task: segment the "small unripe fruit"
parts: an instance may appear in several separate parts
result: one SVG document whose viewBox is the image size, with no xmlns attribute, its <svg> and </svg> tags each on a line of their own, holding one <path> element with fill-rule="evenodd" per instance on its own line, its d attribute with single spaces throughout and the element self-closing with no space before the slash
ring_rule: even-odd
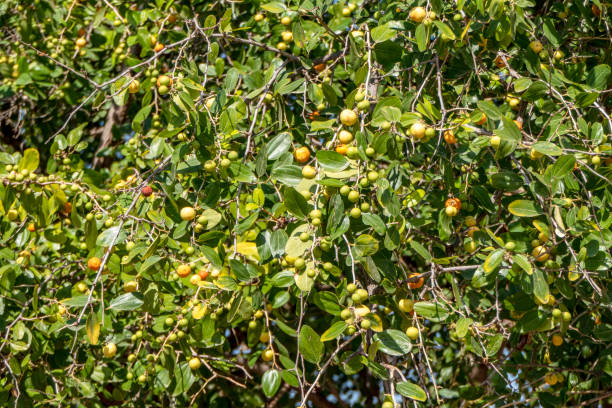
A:
<svg viewBox="0 0 612 408">
<path fill-rule="evenodd" d="M 201 364 L 201 362 L 199 358 L 198 357 L 194 357 L 189 360 L 189 366 L 192 370 L 196 370 L 200 368 Z"/>
<path fill-rule="evenodd" d="M 340 114 L 340 120 L 342 124 L 346 126 L 350 126 L 354 125 L 357 121 L 358 118 L 356 113 L 353 111 L 348 109 L 344 109 Z"/>
<path fill-rule="evenodd" d="M 417 327 L 411 326 L 406 329 L 406 334 L 411 340 L 415 340 L 418 339 L 419 335 L 419 331 Z"/>
</svg>

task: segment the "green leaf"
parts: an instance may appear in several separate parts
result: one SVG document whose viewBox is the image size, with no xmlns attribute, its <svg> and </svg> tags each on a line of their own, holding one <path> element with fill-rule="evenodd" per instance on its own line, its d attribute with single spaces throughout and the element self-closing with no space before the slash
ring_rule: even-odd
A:
<svg viewBox="0 0 612 408">
<path fill-rule="evenodd" d="M 544 18 L 543 31 L 544 35 L 549 41 L 553 47 L 559 47 L 562 40 L 560 35 L 557 31 L 555 27 L 555 21 L 549 17 Z"/>
<path fill-rule="evenodd" d="M 411 399 L 419 401 L 427 401 L 427 396 L 425 392 L 422 388 L 417 385 L 410 382 L 405 381 L 397 384 L 396 387 L 397 392 L 404 396 Z"/>
<path fill-rule="evenodd" d="M 427 35 L 427 31 L 425 25 L 426 24 L 418 24 L 416 29 L 415 32 L 415 36 L 418 48 L 418 50 L 422 52 L 426 50 L 428 41 Z"/>
<path fill-rule="evenodd" d="M 532 145 L 532 148 L 538 152 L 545 155 L 556 156 L 563 154 L 563 150 L 556 145 L 550 142 L 544 141 L 540 141 Z"/>
<path fill-rule="evenodd" d="M 306 218 L 310 210 L 310 207 L 304 197 L 292 187 L 285 187 L 283 190 L 283 194 L 284 204 L 288 211 L 294 215 L 299 218 Z"/>
<path fill-rule="evenodd" d="M 175 366 L 173 376 L 173 381 L 175 382 L 175 386 L 172 395 L 175 396 L 181 395 L 186 393 L 196 380 L 195 376 L 193 374 L 191 369 L 186 361 L 183 361 Z"/>
<path fill-rule="evenodd" d="M 486 114 L 487 118 L 494 120 L 498 120 L 501 119 L 502 115 L 500 110 L 492 102 L 485 100 L 481 100 L 477 102 L 477 104 L 478 108 L 484 113 Z"/>
<path fill-rule="evenodd" d="M 508 211 L 514 215 L 521 217 L 535 217 L 541 215 L 541 211 L 537 208 L 534 202 L 529 200 L 516 200 L 510 203 L 508 207 Z"/>
<path fill-rule="evenodd" d="M 260 7 L 265 10 L 270 12 L 276 14 L 282 13 L 286 11 L 286 7 L 283 3 L 277 2 L 267 2 L 269 3 L 262 4 Z"/>
<path fill-rule="evenodd" d="M 515 254 L 513 258 L 513 262 L 515 263 L 529 275 L 533 274 L 533 270 L 531 265 L 527 257 L 521 254 Z"/>
<path fill-rule="evenodd" d="M 366 234 L 361 234 L 355 241 L 354 248 L 355 254 L 359 257 L 363 257 L 375 254 L 379 248 L 379 242 L 375 238 L 370 235 Z"/>
<path fill-rule="evenodd" d="M 456 323 L 455 330 L 456 331 L 456 335 L 461 338 L 465 337 L 471 324 L 473 323 L 473 320 L 470 318 L 461 317 Z"/>
<path fill-rule="evenodd" d="M 604 64 L 600 64 L 591 69 L 588 75 L 587 79 L 587 83 L 591 88 L 599 90 L 605 90 L 609 81 L 609 78 L 612 71 L 609 65 Z"/>
<path fill-rule="evenodd" d="M 136 292 L 132 292 L 130 293 L 126 293 L 117 297 L 110 302 L 109 309 L 117 311 L 130 311 L 138 309 L 144 303 L 143 298 L 141 294 Z"/>
<path fill-rule="evenodd" d="M 524 185 L 523 179 L 517 174 L 512 172 L 506 171 L 502 171 L 502 172 L 491 175 L 490 182 L 491 186 L 498 190 L 510 192 L 518 189 Z"/>
<path fill-rule="evenodd" d="M 299 184 L 302 179 L 302 175 L 301 168 L 297 166 L 293 165 L 283 165 L 277 167 L 272 170 L 271 176 L 276 179 L 280 182 L 286 185 L 295 187 Z"/>
<path fill-rule="evenodd" d="M 127 237 L 127 232 L 123 229 L 118 226 L 114 226 L 103 231 L 97 238 L 96 245 L 102 247 L 109 247 L 114 244 L 114 245 L 122 243 Z"/>
<path fill-rule="evenodd" d="M 333 292 L 325 291 L 320 291 L 315 294 L 313 298 L 313 303 L 322 310 L 334 315 L 339 316 L 341 312 L 342 308 L 339 301 L 337 297 Z"/>
<path fill-rule="evenodd" d="M 267 143 L 267 156 L 268 160 L 275 160 L 277 159 L 286 152 L 287 152 L 292 142 L 291 135 L 285 132 L 276 136 L 271 140 Z"/>
<path fill-rule="evenodd" d="M 439 20 L 435 20 L 433 21 L 436 26 L 441 32 L 441 33 L 445 35 L 451 40 L 455 40 L 456 38 L 455 34 L 449 26 L 443 22 Z"/>
<path fill-rule="evenodd" d="M 374 42 L 381 42 L 389 40 L 395 36 L 395 30 L 391 29 L 388 24 L 384 24 L 376 27 L 371 30 L 371 37 Z"/>
<path fill-rule="evenodd" d="M 300 332 L 299 339 L 299 351 L 306 360 L 317 365 L 320 362 L 323 356 L 324 346 L 318 334 L 308 325 L 303 325 Z"/>
<path fill-rule="evenodd" d="M 543 273 L 539 268 L 534 268 L 532 276 L 533 282 L 534 295 L 540 302 L 544 304 L 548 302 L 548 298 L 550 293 L 548 284 L 546 278 Z"/>
<path fill-rule="evenodd" d="M 500 265 L 503 259 L 505 253 L 505 249 L 497 249 L 490 253 L 483 264 L 483 269 L 485 274 L 489 274 L 497 269 Z"/>
<path fill-rule="evenodd" d="M 440 303 L 434 302 L 422 301 L 414 304 L 414 310 L 418 316 L 422 316 L 434 322 L 441 322 L 445 320 L 449 317 L 449 311 L 445 306 Z"/>
<path fill-rule="evenodd" d="M 548 88 L 546 84 L 542 82 L 534 82 L 522 95 L 522 99 L 529 102 L 532 102 L 546 95 Z"/>
<path fill-rule="evenodd" d="M 38 168 L 40 160 L 40 156 L 38 150 L 34 148 L 28 148 L 23 152 L 23 157 L 19 163 L 19 170 L 26 170 L 29 172 L 34 172 Z"/>
<path fill-rule="evenodd" d="M 97 345 L 100 332 L 100 323 L 98 319 L 97 312 L 91 311 L 88 316 L 86 324 L 86 332 L 90 345 Z"/>
<path fill-rule="evenodd" d="M 566 155 L 559 157 L 556 161 L 552 166 L 550 173 L 551 176 L 559 179 L 563 178 L 572 172 L 575 166 L 576 160 L 575 156 L 571 155 Z"/>
<path fill-rule="evenodd" d="M 274 369 L 270 369 L 266 371 L 262 377 L 262 390 L 264 394 L 267 398 L 272 398 L 277 392 L 280 387 L 281 383 L 280 373 Z"/>
<path fill-rule="evenodd" d="M 502 334 L 497 334 L 493 336 L 488 338 L 486 344 L 485 351 L 488 357 L 495 356 L 503 344 L 504 338 Z"/>
<path fill-rule="evenodd" d="M 379 349 L 388 355 L 397 356 L 401 356 L 410 353 L 412 346 L 411 342 L 407 335 L 401 331 L 393 329 L 389 329 L 379 333 L 374 336 L 374 340 L 380 342 Z"/>
<path fill-rule="evenodd" d="M 418 242 L 412 239 L 409 243 L 412 249 L 424 259 L 427 263 L 431 262 L 432 258 L 431 254 L 429 252 L 423 245 Z"/>
<path fill-rule="evenodd" d="M 341 335 L 348 326 L 346 322 L 341 320 L 334 323 L 323 333 L 321 337 L 321 341 L 324 342 L 336 339 L 337 337 Z"/>
<path fill-rule="evenodd" d="M 386 226 L 382 220 L 377 214 L 367 213 L 362 213 L 362 222 L 366 225 L 373 227 L 376 233 L 380 235 L 384 235 L 386 231 Z"/>
<path fill-rule="evenodd" d="M 349 163 L 346 157 L 334 151 L 321 150 L 316 153 L 316 159 L 323 169 L 334 172 L 338 172 L 343 170 L 348 167 Z"/>
</svg>

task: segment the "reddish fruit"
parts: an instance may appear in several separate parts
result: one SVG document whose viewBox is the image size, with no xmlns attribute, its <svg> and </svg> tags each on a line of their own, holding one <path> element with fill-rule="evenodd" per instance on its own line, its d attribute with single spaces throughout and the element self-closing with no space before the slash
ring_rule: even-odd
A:
<svg viewBox="0 0 612 408">
<path fill-rule="evenodd" d="M 421 275 L 417 273 L 413 273 L 409 275 L 409 279 L 417 278 L 418 276 L 418 280 L 410 282 L 408 284 L 411 289 L 418 289 L 422 287 L 424 283 L 424 277 L 419 277 Z"/>
<path fill-rule="evenodd" d="M 29 232 L 35 232 L 36 230 L 36 225 L 34 223 L 30 223 L 27 228 Z"/>
<path fill-rule="evenodd" d="M 314 68 L 316 72 L 321 72 L 326 69 L 326 64 L 324 63 L 321 63 L 314 65 Z"/>
<path fill-rule="evenodd" d="M 457 209 L 457 210 L 461 209 L 461 203 L 460 199 L 456 198 L 453 197 L 446 200 L 445 205 L 445 207 L 453 207 Z"/>
<path fill-rule="evenodd" d="M 208 270 L 202 269 L 198 271 L 198 274 L 202 281 L 206 280 L 209 274 Z"/>
<path fill-rule="evenodd" d="M 89 259 L 87 264 L 89 269 L 93 271 L 98 271 L 101 265 L 101 261 L 100 258 L 96 257 L 93 257 Z"/>
<path fill-rule="evenodd" d="M 148 186 L 143 187 L 141 191 L 143 196 L 148 197 L 152 195 L 153 191 L 152 187 L 147 185 Z"/>
<path fill-rule="evenodd" d="M 191 267 L 188 265 L 184 264 L 178 266 L 176 271 L 179 277 L 183 278 L 188 276 L 191 272 Z"/>
</svg>

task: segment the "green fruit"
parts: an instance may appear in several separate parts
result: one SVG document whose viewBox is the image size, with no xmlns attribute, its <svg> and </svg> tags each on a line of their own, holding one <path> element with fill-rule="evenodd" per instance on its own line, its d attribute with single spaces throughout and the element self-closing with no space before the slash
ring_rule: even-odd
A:
<svg viewBox="0 0 612 408">
<path fill-rule="evenodd" d="M 552 310 L 552 316 L 557 319 L 561 317 L 562 313 L 562 311 L 560 309 L 556 308 Z"/>
<path fill-rule="evenodd" d="M 360 324 L 361 328 L 366 329 L 366 330 L 370 328 L 372 323 L 371 322 L 370 320 L 364 319 L 366 320 L 362 320 Z"/>
<path fill-rule="evenodd" d="M 306 232 L 302 232 L 299 237 L 302 242 L 307 242 L 310 238 L 310 234 Z"/>
<path fill-rule="evenodd" d="M 363 203 L 361 203 L 360 208 L 362 212 L 368 212 L 370 209 L 370 204 L 365 202 Z"/>
<path fill-rule="evenodd" d="M 350 210 L 350 216 L 353 218 L 360 218 L 362 213 L 360 208 L 356 207 L 355 207 Z"/>
<path fill-rule="evenodd" d="M 354 190 L 352 190 L 348 193 L 347 200 L 353 203 L 357 202 L 359 199 L 359 192 Z"/>
<path fill-rule="evenodd" d="M 351 191 L 350 187 L 346 185 L 344 185 L 340 188 L 339 193 L 343 196 L 347 196 Z"/>
<path fill-rule="evenodd" d="M 562 320 L 565 322 L 570 322 L 571 320 L 571 315 L 568 311 L 562 313 Z"/>
<path fill-rule="evenodd" d="M 352 294 L 353 293 L 359 288 L 353 283 L 351 283 L 347 285 L 347 291 Z"/>
</svg>

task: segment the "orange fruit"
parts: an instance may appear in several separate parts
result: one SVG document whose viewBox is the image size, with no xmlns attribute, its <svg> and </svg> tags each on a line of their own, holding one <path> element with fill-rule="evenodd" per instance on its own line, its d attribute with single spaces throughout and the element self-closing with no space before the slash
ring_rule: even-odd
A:
<svg viewBox="0 0 612 408">
<path fill-rule="evenodd" d="M 89 259 L 87 263 L 89 269 L 93 271 L 98 271 L 101 265 L 101 261 L 100 258 L 96 257 L 93 257 Z"/>
<path fill-rule="evenodd" d="M 69 202 L 65 202 L 62 209 L 62 213 L 64 213 L 64 215 L 68 215 L 71 213 L 72 209 L 72 204 Z"/>
<path fill-rule="evenodd" d="M 189 265 L 183 264 L 178 266 L 176 271 L 178 275 L 182 278 L 187 277 L 191 272 L 191 268 Z"/>
<path fill-rule="evenodd" d="M 457 142 L 456 138 L 453 131 L 451 130 L 447 130 L 449 131 L 444 132 L 444 140 L 449 144 L 456 144 Z"/>
<path fill-rule="evenodd" d="M 461 203 L 460 199 L 456 198 L 453 197 L 446 200 L 445 205 L 445 207 L 453 207 L 457 209 L 457 210 L 461 209 Z"/>
<path fill-rule="evenodd" d="M 316 72 L 321 72 L 326 69 L 326 64 L 324 63 L 320 63 L 315 65 L 314 65 L 313 69 L 314 68 Z"/>
<path fill-rule="evenodd" d="M 411 289 L 418 289 L 422 287 L 424 283 L 424 277 L 421 276 L 417 281 L 413 282 L 409 282 L 408 284 Z M 421 275 L 417 273 L 413 273 L 409 275 L 409 279 L 418 277 Z"/>
<path fill-rule="evenodd" d="M 591 8 L 592 12 L 595 16 L 599 17 L 601 13 L 601 11 L 597 5 L 593 4 Z"/>
<path fill-rule="evenodd" d="M 477 125 L 484 125 L 482 124 L 486 123 L 487 118 L 486 114 L 482 113 L 482 115 L 481 119 L 480 119 L 476 122 L 474 123 Z"/>
<path fill-rule="evenodd" d="M 562 336 L 558 334 L 554 334 L 552 337 L 552 342 L 554 346 L 558 347 L 562 345 L 563 341 L 563 340 Z"/>
<path fill-rule="evenodd" d="M 159 52 L 163 50 L 164 49 L 164 45 L 162 43 L 158 42 L 157 42 L 154 47 L 154 51 L 157 52 Z"/>
<path fill-rule="evenodd" d="M 207 276 L 208 278 L 209 272 L 207 270 L 203 269 L 202 269 L 198 271 L 198 274 L 201 279 L 202 280 L 206 280 Z"/>
<path fill-rule="evenodd" d="M 346 154 L 348 150 L 348 146 L 344 144 L 338 144 L 335 149 L 337 153 L 339 153 L 343 155 L 347 155 Z"/>
<path fill-rule="evenodd" d="M 497 56 L 495 60 L 494 61 L 495 65 L 499 68 L 501 68 L 505 67 L 505 64 L 501 56 Z"/>
<path fill-rule="evenodd" d="M 295 150 L 294 155 L 298 163 L 307 163 L 310 158 L 310 152 L 309 150 L 306 146 L 302 146 Z"/>
<path fill-rule="evenodd" d="M 36 231 L 36 225 L 34 223 L 30 223 L 27 228 L 29 232 L 33 232 Z"/>
<path fill-rule="evenodd" d="M 522 130 L 522 122 L 517 120 L 513 120 L 513 121 L 519 129 L 520 130 Z"/>
</svg>

